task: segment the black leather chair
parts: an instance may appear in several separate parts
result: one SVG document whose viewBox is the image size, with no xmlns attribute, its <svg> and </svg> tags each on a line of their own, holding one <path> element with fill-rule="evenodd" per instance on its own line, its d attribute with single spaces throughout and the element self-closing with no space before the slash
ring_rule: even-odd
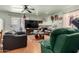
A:
<svg viewBox="0 0 79 59">
<path fill-rule="evenodd" d="M 19 34 L 21 35 L 16 34 L 14 35 L 10 33 L 6 33 L 3 37 L 3 51 L 5 52 L 6 51 L 15 49 L 25 47 L 27 46 L 27 35 L 25 34 Z"/>
</svg>

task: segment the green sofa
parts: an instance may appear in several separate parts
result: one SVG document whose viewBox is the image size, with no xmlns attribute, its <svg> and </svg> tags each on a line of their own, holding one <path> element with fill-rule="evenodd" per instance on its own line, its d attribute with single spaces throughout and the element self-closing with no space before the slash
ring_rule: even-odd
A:
<svg viewBox="0 0 79 59">
<path fill-rule="evenodd" d="M 51 52 L 56 53 L 68 53 L 77 52 L 79 48 L 78 44 L 79 46 L 79 30 L 78 29 L 66 28 L 60 28 L 62 29 L 57 29 L 52 32 L 50 36 L 50 39 L 44 40 L 40 42 L 41 46 L 41 52 L 44 53 L 53 53 Z"/>
</svg>

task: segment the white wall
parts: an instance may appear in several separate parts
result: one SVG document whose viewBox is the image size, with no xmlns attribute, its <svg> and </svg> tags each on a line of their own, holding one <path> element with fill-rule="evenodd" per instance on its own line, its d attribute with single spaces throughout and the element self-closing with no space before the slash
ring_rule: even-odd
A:
<svg viewBox="0 0 79 59">
<path fill-rule="evenodd" d="M 22 18 L 23 16 L 24 15 L 15 13 L 5 12 L 1 12 L 0 10 L 0 18 L 3 19 L 3 23 L 4 23 L 3 27 L 5 31 L 7 31 L 11 29 L 11 17 L 13 17 Z M 30 15 L 26 15 L 26 19 L 29 18 L 31 20 L 43 20 L 43 17 L 39 16 L 32 15 L 28 16 Z M 17 25 L 20 26 L 20 24 Z"/>
<path fill-rule="evenodd" d="M 45 17 L 46 21 L 42 23 L 45 25 L 53 25 L 53 21 L 51 19 L 51 15 L 49 15 Z M 64 16 L 60 14 L 56 14 L 58 15 L 62 17 Z M 54 15 L 53 14 L 53 16 L 54 16 Z"/>
<path fill-rule="evenodd" d="M 45 17 L 46 20 L 43 22 L 43 25 L 52 25 L 53 22 L 52 21 L 50 16 Z"/>
<path fill-rule="evenodd" d="M 0 18 L 2 18 L 4 23 L 4 30 L 10 30 L 11 28 L 11 17 L 15 17 L 22 18 L 24 16 L 21 14 L 15 13 L 5 12 L 1 12 L 0 10 Z M 43 24 L 46 25 L 52 25 L 52 21 L 51 20 L 50 15 L 44 15 L 40 16 L 32 15 L 26 15 L 26 18 L 29 18 L 31 20 L 43 20 L 44 21 Z M 18 26 L 20 25 L 19 23 Z"/>
<path fill-rule="evenodd" d="M 10 22 L 11 24 L 10 17 L 8 14 L 9 13 L 0 12 L 0 18 L 3 19 L 3 25 L 4 23 L 3 27 L 6 31 L 7 28 L 7 31 L 10 27 Z"/>
</svg>

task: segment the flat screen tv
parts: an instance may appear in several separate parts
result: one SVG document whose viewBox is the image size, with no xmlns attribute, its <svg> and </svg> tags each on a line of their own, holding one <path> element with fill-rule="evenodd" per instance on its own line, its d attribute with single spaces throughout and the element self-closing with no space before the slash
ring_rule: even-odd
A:
<svg viewBox="0 0 79 59">
<path fill-rule="evenodd" d="M 25 20 L 25 28 L 38 28 L 39 24 L 38 26 L 38 21 L 32 20 Z"/>
</svg>

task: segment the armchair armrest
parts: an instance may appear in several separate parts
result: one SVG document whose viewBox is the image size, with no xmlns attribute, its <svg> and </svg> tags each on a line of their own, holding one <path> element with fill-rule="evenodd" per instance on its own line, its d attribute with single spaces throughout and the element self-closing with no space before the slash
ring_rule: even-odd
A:
<svg viewBox="0 0 79 59">
<path fill-rule="evenodd" d="M 44 53 L 52 53 L 50 42 L 50 40 L 43 40 L 40 42 L 41 46 L 41 52 Z"/>
</svg>

